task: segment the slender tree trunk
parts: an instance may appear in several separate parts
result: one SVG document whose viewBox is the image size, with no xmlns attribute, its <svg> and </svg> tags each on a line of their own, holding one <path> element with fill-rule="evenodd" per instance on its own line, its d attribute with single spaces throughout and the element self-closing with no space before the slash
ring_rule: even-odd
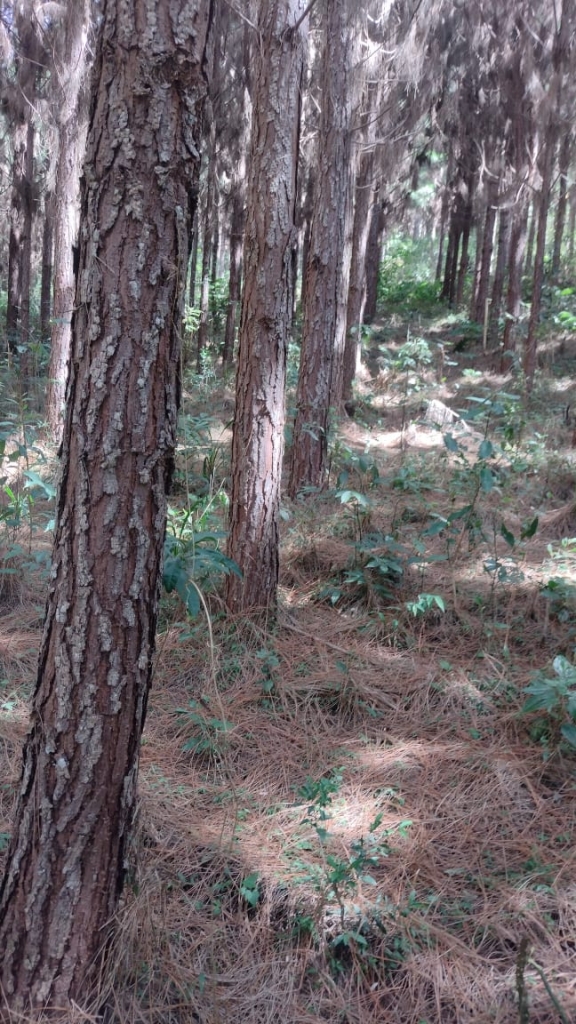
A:
<svg viewBox="0 0 576 1024">
<path fill-rule="evenodd" d="M 515 348 L 515 327 L 520 314 L 522 275 L 527 233 L 527 227 L 528 205 L 524 199 L 520 198 L 514 210 L 510 239 L 508 260 L 509 270 L 508 287 L 506 301 L 506 317 L 503 338 L 503 347 L 501 365 L 501 372 L 506 372 L 510 369 Z"/>
<path fill-rule="evenodd" d="M 475 176 L 471 175 L 468 182 L 468 189 L 466 198 L 463 207 L 462 234 L 462 241 L 460 261 L 456 284 L 455 303 L 458 307 L 463 303 L 464 289 L 469 266 L 469 246 L 473 220 Z"/>
<path fill-rule="evenodd" d="M 435 277 L 436 282 L 439 282 L 442 275 L 442 269 L 444 262 L 444 247 L 446 228 L 449 217 L 453 168 L 453 147 L 450 139 L 448 142 L 448 152 L 446 170 L 446 177 L 442 195 L 440 215 L 439 243 Z"/>
<path fill-rule="evenodd" d="M 300 90 L 303 67 L 303 30 L 291 31 L 306 7 L 305 0 L 265 0 L 261 3 L 258 24 L 261 42 L 259 59 L 253 80 L 253 124 L 248 174 L 244 288 L 242 302 L 232 455 L 231 515 L 228 553 L 242 568 L 243 580 L 232 574 L 228 577 L 227 604 L 234 611 L 275 606 L 278 577 L 278 531 L 285 417 L 285 374 L 292 305 L 292 247 L 295 230 L 296 183 L 298 152 Z"/>
<path fill-rule="evenodd" d="M 532 301 L 524 354 L 524 369 L 528 390 L 531 389 L 537 362 L 537 328 L 539 323 L 543 280 L 544 280 L 544 264 L 548 215 L 550 204 L 550 195 L 555 158 L 556 144 L 556 126 L 554 122 L 549 125 L 544 144 L 544 152 L 542 156 L 541 169 L 542 184 L 534 206 L 534 219 L 537 215 L 537 228 L 532 285 Z"/>
<path fill-rule="evenodd" d="M 572 146 L 572 138 L 570 132 L 566 132 L 562 141 L 559 157 L 559 195 L 556 213 L 551 271 L 551 280 L 557 284 L 560 274 L 562 245 L 566 220 L 568 181 L 568 173 L 570 165 Z"/>
<path fill-rule="evenodd" d="M 54 440 L 59 441 L 62 435 L 65 394 L 70 362 L 71 324 L 74 305 L 75 280 L 73 255 L 77 242 L 80 190 L 80 170 L 85 147 L 88 113 L 87 78 L 87 48 L 90 5 L 87 0 L 74 0 L 68 4 L 61 54 L 55 56 L 54 93 L 52 101 L 57 110 L 58 132 L 58 155 L 54 199 L 54 288 L 50 362 L 49 366 L 46 405 L 46 416 L 49 430 Z"/>
<path fill-rule="evenodd" d="M 190 260 L 188 299 L 189 306 L 195 308 L 196 288 L 196 280 L 198 256 L 198 210 L 196 210 L 193 226 L 192 248 Z"/>
<path fill-rule="evenodd" d="M 364 310 L 364 324 L 371 324 L 375 319 L 377 310 L 378 286 L 382 253 L 382 247 L 385 225 L 385 204 L 380 195 L 380 187 L 375 190 L 370 220 L 366 254 L 366 296 Z"/>
<path fill-rule="evenodd" d="M 300 230 L 302 235 L 301 286 L 301 309 L 304 310 L 306 302 L 306 288 L 307 284 L 306 271 L 309 256 L 315 188 L 315 178 L 314 171 L 311 162 L 307 169 L 305 190 L 299 217 Z"/>
<path fill-rule="evenodd" d="M 576 187 L 572 185 L 569 192 L 569 215 L 568 238 L 568 257 L 571 267 L 574 260 L 576 228 Z"/>
<path fill-rule="evenodd" d="M 46 194 L 45 203 L 42 242 L 42 262 L 40 308 L 40 319 L 41 338 L 44 342 L 50 335 L 51 326 L 50 326 L 52 307 L 53 244 L 53 195 Z"/>
<path fill-rule="evenodd" d="M 489 295 L 490 277 L 493 249 L 495 225 L 499 187 L 498 179 L 490 177 L 487 188 L 487 198 L 482 241 L 482 249 L 477 288 L 472 319 L 478 323 L 483 323 L 486 312 L 486 304 Z"/>
<path fill-rule="evenodd" d="M 27 127 L 26 158 L 23 203 L 23 232 L 21 240 L 21 305 L 20 310 L 21 332 L 21 340 L 25 350 L 22 355 L 21 368 L 24 375 L 30 376 L 32 365 L 30 346 L 31 342 L 30 304 L 31 296 L 32 254 L 32 238 L 35 201 L 34 196 L 34 154 L 35 132 L 33 122 L 29 119 Z"/>
<path fill-rule="evenodd" d="M 166 509 L 165 491 L 172 471 L 177 415 L 180 310 L 189 251 L 190 222 L 197 183 L 206 40 L 211 11 L 209 2 L 187 4 L 187 18 L 177 18 L 179 3 L 169 5 L 175 18 L 158 18 L 156 7 L 143 0 L 122 3 L 104 0 L 100 8 L 101 39 L 96 58 L 91 123 L 82 195 L 78 299 L 73 325 L 73 342 L 52 575 L 30 731 L 26 743 L 18 809 L 0 896 L 0 999 L 5 1020 L 36 1014 L 42 1007 L 55 1016 L 73 1014 L 72 1002 L 89 1006 L 95 967 L 112 929 L 122 885 L 136 793 L 139 746 L 151 676 Z"/>
<path fill-rule="evenodd" d="M 525 260 L 523 272 L 525 277 L 532 277 L 533 273 L 534 251 L 534 246 L 536 235 L 537 214 L 536 203 L 532 202 L 530 209 L 529 220 L 529 224 L 525 254 Z"/>
<path fill-rule="evenodd" d="M 207 178 L 202 221 L 202 249 L 200 297 L 200 319 L 197 334 L 197 343 L 196 366 L 197 373 L 201 373 L 204 356 L 208 341 L 210 308 L 209 304 L 210 296 L 210 283 L 211 249 L 213 234 L 214 196 L 215 195 L 214 178 L 215 169 L 213 164 L 215 147 L 215 132 L 213 116 L 211 115 L 210 141 L 208 148 L 208 163 Z"/>
<path fill-rule="evenodd" d="M 230 231 L 230 260 L 228 301 L 227 314 L 222 352 L 222 361 L 224 369 L 229 366 L 233 357 L 236 328 L 237 312 L 241 296 L 242 260 L 245 211 L 245 201 L 244 172 L 235 181 L 233 186 L 232 207 Z"/>
<path fill-rule="evenodd" d="M 320 487 L 324 481 L 328 445 L 329 407 L 335 394 L 340 395 L 345 324 L 340 336 L 339 317 L 344 320 L 345 308 L 338 305 L 346 274 L 346 237 L 351 185 L 351 116 L 353 101 L 351 84 L 354 71 L 347 0 L 323 0 L 320 7 L 325 33 L 321 72 L 323 93 L 319 146 L 317 188 L 310 246 L 306 268 L 306 305 L 304 309 L 301 353 L 288 492 L 293 496 L 304 486 Z"/>
<path fill-rule="evenodd" d="M 496 345 L 498 341 L 500 315 L 505 282 L 506 269 L 509 263 L 510 207 L 501 207 L 499 215 L 498 238 L 496 264 L 493 281 L 488 327 L 488 339 L 491 345 Z"/>
<path fill-rule="evenodd" d="M 360 362 L 361 346 L 361 332 L 366 294 L 366 257 L 370 219 L 370 209 L 373 193 L 374 151 L 370 150 L 363 154 L 357 183 L 352 246 L 351 273 L 348 293 L 346 342 L 344 355 L 343 386 L 342 396 L 345 401 L 351 399 L 353 382 Z"/>
<path fill-rule="evenodd" d="M 21 341 L 20 322 L 21 317 L 23 262 L 25 227 L 24 197 L 26 188 L 26 156 L 27 124 L 23 117 L 13 130 L 12 141 L 13 146 L 12 183 L 10 207 L 10 224 L 8 254 L 8 286 L 6 324 L 8 347 L 14 354 L 17 350 Z"/>
</svg>

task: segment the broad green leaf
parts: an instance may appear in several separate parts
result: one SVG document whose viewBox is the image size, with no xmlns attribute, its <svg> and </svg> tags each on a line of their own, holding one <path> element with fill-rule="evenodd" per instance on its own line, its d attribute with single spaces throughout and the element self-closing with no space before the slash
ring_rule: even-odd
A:
<svg viewBox="0 0 576 1024">
<path fill-rule="evenodd" d="M 491 441 L 485 439 L 481 442 L 478 453 L 478 459 L 483 460 L 490 458 L 494 455 L 494 447 Z"/>
<path fill-rule="evenodd" d="M 494 475 L 488 466 L 483 466 L 480 472 L 480 482 L 482 490 L 486 493 L 488 493 L 494 488 Z"/>
<path fill-rule="evenodd" d="M 508 545 L 512 548 L 514 547 L 516 542 L 513 533 L 509 530 L 507 528 L 503 522 L 501 528 L 501 534 L 504 539 Z"/>
<path fill-rule="evenodd" d="M 576 724 L 564 724 L 561 728 L 561 732 L 563 737 L 572 747 L 576 749 Z"/>
<path fill-rule="evenodd" d="M 461 447 L 451 433 L 443 435 L 443 441 L 447 449 L 453 453 L 457 453 L 461 451 Z"/>
<path fill-rule="evenodd" d="M 521 533 L 521 539 L 523 540 L 532 538 L 535 534 L 538 528 L 539 522 L 539 518 L 536 516 L 533 520 L 522 528 Z"/>
</svg>

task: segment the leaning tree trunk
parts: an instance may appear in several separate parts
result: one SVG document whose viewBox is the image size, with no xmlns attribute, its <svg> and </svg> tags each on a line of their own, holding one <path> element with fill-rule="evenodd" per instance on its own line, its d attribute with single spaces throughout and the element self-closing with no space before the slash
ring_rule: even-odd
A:
<svg viewBox="0 0 576 1024">
<path fill-rule="evenodd" d="M 100 6 L 101 37 L 96 58 L 91 123 L 82 192 L 79 282 L 72 331 L 72 357 L 63 440 L 63 465 L 51 582 L 30 731 L 26 743 L 18 809 L 0 895 L 0 994 L 5 1019 L 36 1013 L 41 1006 L 70 1012 L 72 1001 L 86 1005 L 94 978 L 90 973 L 110 934 L 123 881 L 136 790 L 139 748 L 151 676 L 166 512 L 166 488 L 172 471 L 178 401 L 179 317 L 189 250 L 189 232 L 197 184 L 206 41 L 212 8 L 208 1 L 170 0 L 162 18 L 148 0 L 104 1 Z"/>
<path fill-rule="evenodd" d="M 77 243 L 77 236 L 80 190 L 80 171 L 85 145 L 88 111 L 86 55 L 90 6 L 88 0 L 72 0 L 67 7 L 65 28 L 62 40 L 62 53 L 56 56 L 56 71 L 52 79 L 54 86 L 53 102 L 55 106 L 58 126 L 58 156 L 54 200 L 54 287 L 50 361 L 48 375 L 46 414 L 49 431 L 57 442 L 62 437 L 65 392 L 70 360 L 71 330 L 75 285 L 73 254 Z"/>
<path fill-rule="evenodd" d="M 306 268 L 306 303 L 303 313 L 302 341 L 288 490 L 293 497 L 303 486 L 319 487 L 323 484 L 327 461 L 329 410 L 335 382 L 341 379 L 342 351 L 335 351 L 338 330 L 339 302 L 346 272 L 345 257 L 351 171 L 351 113 L 353 105 L 351 83 L 354 72 L 347 0 L 324 0 L 321 9 L 325 35 L 321 70 L 323 94 L 319 144 L 317 185 L 310 246 Z"/>
<path fill-rule="evenodd" d="M 234 575 L 228 576 L 227 603 L 233 611 L 275 606 L 278 577 L 278 528 L 284 435 L 286 359 L 292 307 L 292 246 L 295 229 L 296 177 L 298 155 L 299 105 L 303 63 L 303 43 L 301 31 L 291 31 L 306 7 L 305 0 L 269 0 L 261 5 L 259 23 L 261 43 L 259 60 L 253 79 L 253 122 L 248 174 L 248 202 L 245 236 L 245 261 L 232 454 L 231 514 L 228 553 L 242 569 L 243 580 Z"/>
</svg>

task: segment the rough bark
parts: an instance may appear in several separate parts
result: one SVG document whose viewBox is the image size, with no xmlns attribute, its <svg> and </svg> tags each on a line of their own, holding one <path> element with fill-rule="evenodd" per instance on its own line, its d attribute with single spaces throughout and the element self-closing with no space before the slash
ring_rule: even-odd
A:
<svg viewBox="0 0 576 1024">
<path fill-rule="evenodd" d="M 537 328 L 539 323 L 544 272 L 544 264 L 548 216 L 550 205 L 550 195 L 557 139 L 557 126 L 552 119 L 545 136 L 540 164 L 541 174 L 541 187 L 534 204 L 534 218 L 537 222 L 532 282 L 532 298 L 528 330 L 525 344 L 523 366 L 528 388 L 530 390 L 536 368 L 537 354 Z"/>
<path fill-rule="evenodd" d="M 20 323 L 22 299 L 22 284 L 23 268 L 22 263 L 26 226 L 26 216 L 24 207 L 26 188 L 26 155 L 27 125 L 23 115 L 12 132 L 13 157 L 12 162 L 12 183 L 10 207 L 10 226 L 8 250 L 8 285 L 6 323 L 8 347 L 14 354 L 17 350 L 20 342 Z"/>
<path fill-rule="evenodd" d="M 52 575 L 29 735 L 26 742 L 18 808 L 0 896 L 0 990 L 5 1016 L 89 1003 L 91 970 L 109 936 L 122 885 L 136 791 L 139 745 L 151 675 L 166 508 L 165 490 L 172 470 L 177 416 L 180 311 L 189 252 L 189 230 L 196 193 L 204 79 L 204 54 L 211 10 L 209 1 L 169 0 L 160 8 L 144 0 L 121 3 L 103 0 L 88 148 L 83 180 L 78 290 L 72 329 L 72 351 Z"/>
<path fill-rule="evenodd" d="M 305 0 L 268 0 L 260 7 L 259 22 L 262 43 L 252 81 L 253 119 L 248 175 L 244 276 L 232 451 L 231 515 L 228 553 L 242 569 L 244 579 L 228 576 L 227 604 L 233 611 L 275 606 L 278 577 L 278 526 L 284 435 L 286 358 L 292 306 L 292 247 L 295 230 L 296 181 L 298 150 L 300 88 L 303 68 L 303 26 L 295 33 L 290 30 L 305 10 Z"/>
<path fill-rule="evenodd" d="M 46 416 L 49 430 L 55 440 L 60 441 L 63 426 L 64 400 L 70 360 L 71 330 L 75 286 L 73 253 L 77 242 L 80 193 L 80 170 L 85 147 L 88 112 L 87 81 L 87 45 L 89 30 L 90 6 L 88 0 L 74 0 L 67 5 L 61 52 L 55 54 L 55 69 L 52 79 L 53 91 L 52 102 L 55 109 L 58 128 L 58 150 L 54 202 L 54 290 L 50 361 L 48 373 Z"/>
<path fill-rule="evenodd" d="M 302 341 L 290 470 L 289 493 L 293 496 L 304 486 L 320 487 L 324 482 L 328 444 L 329 410 L 335 395 L 340 396 L 345 326 L 340 332 L 340 321 L 344 318 L 345 308 L 339 306 L 346 274 L 347 236 L 351 182 L 351 113 L 353 108 L 352 83 L 353 70 L 351 33 L 347 0 L 325 0 L 320 9 L 325 33 L 321 71 L 322 93 L 317 185 L 309 253 L 306 268 L 306 302 L 303 313 Z"/>
</svg>

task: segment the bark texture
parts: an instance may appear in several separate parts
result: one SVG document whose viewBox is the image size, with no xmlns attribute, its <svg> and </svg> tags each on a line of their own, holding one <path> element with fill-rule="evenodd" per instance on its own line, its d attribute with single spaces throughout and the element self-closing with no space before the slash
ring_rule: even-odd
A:
<svg viewBox="0 0 576 1024">
<path fill-rule="evenodd" d="M 351 169 L 351 116 L 353 105 L 351 83 L 353 71 L 351 26 L 347 0 L 324 0 L 321 10 L 325 34 L 321 72 L 322 106 L 314 215 L 306 267 L 306 295 L 303 313 L 303 331 L 289 482 L 289 493 L 293 496 L 304 486 L 318 487 L 323 485 L 327 459 L 330 402 L 341 397 L 343 356 L 347 291 L 351 245 L 350 216 Z"/>
<path fill-rule="evenodd" d="M 60 52 L 55 53 L 52 102 L 56 108 L 56 119 L 58 127 L 58 152 L 54 199 L 54 306 L 51 336 L 51 348 L 46 405 L 46 416 L 49 429 L 54 439 L 60 440 L 62 434 L 65 392 L 70 360 L 71 330 L 75 285 L 73 261 L 73 252 L 78 240 L 78 221 L 80 194 L 80 170 L 85 147 L 87 123 L 87 64 L 86 53 L 88 38 L 90 5 L 88 0 L 74 0 L 68 3 Z"/>
<path fill-rule="evenodd" d="M 232 575 L 228 577 L 227 602 L 232 610 L 274 606 L 278 579 L 278 525 L 284 436 L 286 359 L 292 307 L 292 249 L 294 240 L 300 92 L 303 64 L 303 29 L 290 31 L 306 8 L 303 0 L 269 0 L 261 5 L 259 20 L 262 43 L 252 83 L 253 119 L 248 177 L 244 272 L 232 455 L 232 480 L 229 554 L 242 568 L 243 581 Z"/>
<path fill-rule="evenodd" d="M 29 736 L 26 743 L 19 802 L 6 871 L 0 889 L 0 989 L 4 1015 L 87 1002 L 90 994 L 90 971 L 109 935 L 123 881 L 127 843 L 135 799 L 139 748 L 151 675 L 166 508 L 165 492 L 172 469 L 178 399 L 179 326 L 192 214 L 196 196 L 206 41 L 212 5 L 207 1 L 168 0 L 160 6 L 143 0 L 121 3 L 105 0 L 102 10 L 82 197 L 79 280 L 72 331 L 72 357 L 63 441 L 63 467 L 51 583 Z"/>
</svg>

